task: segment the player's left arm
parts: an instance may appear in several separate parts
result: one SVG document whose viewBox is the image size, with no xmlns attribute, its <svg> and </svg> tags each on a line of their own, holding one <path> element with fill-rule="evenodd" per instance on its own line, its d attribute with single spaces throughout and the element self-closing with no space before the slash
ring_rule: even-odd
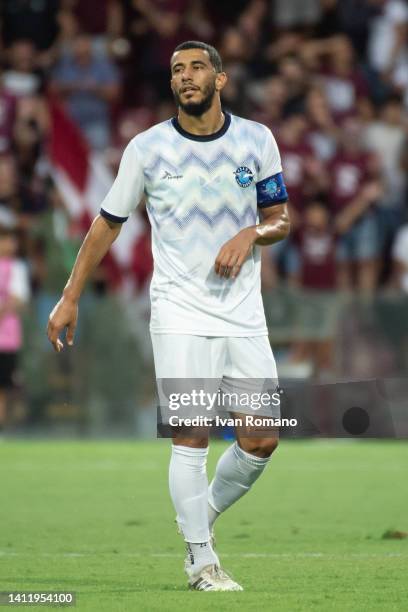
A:
<svg viewBox="0 0 408 612">
<path fill-rule="evenodd" d="M 260 209 L 261 221 L 259 224 L 245 228 L 221 247 L 215 262 L 215 273 L 221 276 L 235 278 L 238 274 L 244 262 L 252 251 L 254 245 L 270 245 L 287 237 L 290 230 L 290 224 L 288 211 L 286 202 L 277 204 Z"/>
<path fill-rule="evenodd" d="M 256 237 L 254 243 L 262 246 L 271 245 L 284 239 L 289 235 L 290 229 L 290 222 L 287 202 L 278 204 L 265 208 L 260 209 L 261 223 L 255 226 L 254 226 Z"/>
<path fill-rule="evenodd" d="M 254 245 L 270 245 L 287 237 L 290 230 L 289 216 L 287 206 L 288 195 L 283 176 L 280 154 L 275 140 L 270 130 L 265 128 L 260 156 L 261 161 L 259 167 L 256 185 L 256 198 L 259 215 L 261 222 L 256 225 L 241 230 L 237 235 L 222 246 L 215 261 L 215 273 L 221 276 L 234 278 L 238 275 L 243 264 L 252 251 Z"/>
</svg>

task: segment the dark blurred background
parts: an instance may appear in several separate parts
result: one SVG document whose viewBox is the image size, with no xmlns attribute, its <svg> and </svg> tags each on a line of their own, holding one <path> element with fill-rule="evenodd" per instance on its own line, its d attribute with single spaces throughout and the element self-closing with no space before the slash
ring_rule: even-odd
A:
<svg viewBox="0 0 408 612">
<path fill-rule="evenodd" d="M 223 95 L 224 107 L 234 113 L 267 124 L 273 131 L 279 145 L 290 198 L 292 233 L 287 241 L 263 250 L 263 287 L 270 337 L 281 375 L 319 382 L 406 376 L 408 359 L 408 221 L 407 210 L 408 128 L 408 4 L 403 0 L 86 0 L 1 0 L 0 13 L 0 426 L 11 434 L 150 435 L 154 402 L 154 371 L 148 330 L 149 308 L 148 288 L 152 269 L 149 226 L 142 205 L 124 227 L 120 239 L 96 271 L 83 298 L 75 348 L 55 356 L 44 335 L 48 316 L 63 288 L 81 242 L 114 177 L 124 147 L 133 136 L 176 113 L 169 88 L 169 59 L 176 44 L 192 38 L 212 43 L 220 50 L 229 79 Z"/>
</svg>

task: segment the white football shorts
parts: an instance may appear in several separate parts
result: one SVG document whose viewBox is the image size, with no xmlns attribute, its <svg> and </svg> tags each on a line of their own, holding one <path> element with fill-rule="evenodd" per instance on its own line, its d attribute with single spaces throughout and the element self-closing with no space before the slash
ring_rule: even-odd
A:
<svg viewBox="0 0 408 612">
<path fill-rule="evenodd" d="M 168 420 L 165 415 L 176 413 L 191 416 L 199 415 L 211 416 L 233 412 L 278 418 L 280 414 L 278 395 L 278 380 L 276 364 L 269 341 L 268 336 L 240 337 L 211 337 L 182 334 L 151 334 L 160 405 L 164 423 Z"/>
</svg>

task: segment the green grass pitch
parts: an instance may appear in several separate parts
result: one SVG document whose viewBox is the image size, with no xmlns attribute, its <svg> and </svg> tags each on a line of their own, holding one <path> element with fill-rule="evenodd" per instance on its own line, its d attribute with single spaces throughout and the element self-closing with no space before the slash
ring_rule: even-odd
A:
<svg viewBox="0 0 408 612">
<path fill-rule="evenodd" d="M 217 527 L 217 545 L 224 565 L 245 588 L 243 593 L 188 592 L 183 572 L 183 545 L 174 528 L 174 516 L 167 490 L 169 441 L 143 442 L 3 442 L 0 446 L 0 591 L 33 590 L 71 590 L 77 592 L 77 609 L 85 611 L 175 611 L 192 609 L 197 612 L 274 610 L 296 612 L 304 610 L 355 612 L 408 610 L 408 539 L 383 539 L 383 533 L 389 529 L 408 531 L 408 445 L 401 442 L 350 442 L 344 441 L 282 442 L 269 467 L 250 493 L 220 518 Z M 210 476 L 225 444 L 213 441 L 209 459 Z"/>
</svg>

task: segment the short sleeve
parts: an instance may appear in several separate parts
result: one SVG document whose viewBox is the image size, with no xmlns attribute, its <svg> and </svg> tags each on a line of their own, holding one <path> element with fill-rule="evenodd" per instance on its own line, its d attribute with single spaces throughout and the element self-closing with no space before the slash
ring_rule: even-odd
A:
<svg viewBox="0 0 408 612">
<path fill-rule="evenodd" d="M 260 168 L 258 175 L 258 180 L 256 185 L 257 193 L 257 201 L 258 207 L 265 207 L 286 202 L 288 198 L 288 196 L 282 173 L 282 167 L 280 155 L 276 141 L 268 128 L 261 159 Z"/>
<path fill-rule="evenodd" d="M 144 178 L 143 165 L 135 144 L 132 140 L 127 146 L 123 154 L 117 176 L 110 190 L 101 205 L 100 214 L 109 220 L 118 223 L 122 223 L 126 221 L 132 211 L 136 209 L 142 197 L 144 189 Z"/>
<path fill-rule="evenodd" d="M 18 299 L 23 302 L 28 302 L 30 295 L 30 289 L 28 277 L 28 273 L 27 268 L 23 261 L 17 260 L 13 263 L 10 281 L 10 285 L 9 292 L 13 297 Z"/>
</svg>

